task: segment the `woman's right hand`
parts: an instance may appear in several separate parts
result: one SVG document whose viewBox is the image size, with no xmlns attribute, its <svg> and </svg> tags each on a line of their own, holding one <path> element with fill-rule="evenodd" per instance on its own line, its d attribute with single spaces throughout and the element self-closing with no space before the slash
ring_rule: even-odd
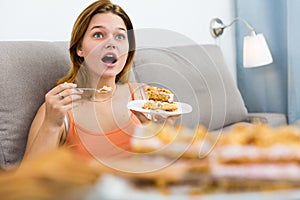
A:
<svg viewBox="0 0 300 200">
<path fill-rule="evenodd" d="M 65 83 L 58 85 L 48 92 L 45 96 L 45 115 L 44 122 L 48 122 L 46 123 L 51 124 L 54 126 L 62 126 L 64 122 L 64 118 L 66 114 L 67 111 L 78 104 L 81 97 L 82 91 L 78 90 L 76 90 L 77 85 L 73 83 Z"/>
</svg>

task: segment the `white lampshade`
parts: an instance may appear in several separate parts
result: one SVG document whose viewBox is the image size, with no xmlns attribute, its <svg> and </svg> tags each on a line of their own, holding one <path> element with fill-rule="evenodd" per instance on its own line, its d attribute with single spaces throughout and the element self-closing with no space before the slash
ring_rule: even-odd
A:
<svg viewBox="0 0 300 200">
<path fill-rule="evenodd" d="M 269 48 L 263 35 L 264 34 L 257 34 L 253 33 L 249 36 L 244 37 L 243 56 L 243 63 L 244 67 L 256 67 L 265 65 L 269 64 L 273 62 L 272 56 L 270 52 Z"/>
</svg>

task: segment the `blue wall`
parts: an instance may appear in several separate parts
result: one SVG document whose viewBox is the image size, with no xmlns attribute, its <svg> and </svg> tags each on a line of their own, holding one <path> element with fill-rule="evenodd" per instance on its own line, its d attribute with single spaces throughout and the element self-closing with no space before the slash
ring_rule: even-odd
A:
<svg viewBox="0 0 300 200">
<path fill-rule="evenodd" d="M 249 31 L 243 23 L 237 23 L 236 27 L 237 41 L 237 77 L 238 85 L 243 97 L 247 108 L 249 112 L 268 112 L 287 113 L 287 30 L 287 0 L 253 0 L 249 1 L 241 0 L 236 0 L 236 12 L 237 16 L 244 18 L 252 25 L 257 33 L 263 33 L 269 45 L 273 58 L 274 62 L 271 64 L 255 68 L 244 68 L 243 66 L 242 59 L 243 37 L 249 34 Z"/>
</svg>

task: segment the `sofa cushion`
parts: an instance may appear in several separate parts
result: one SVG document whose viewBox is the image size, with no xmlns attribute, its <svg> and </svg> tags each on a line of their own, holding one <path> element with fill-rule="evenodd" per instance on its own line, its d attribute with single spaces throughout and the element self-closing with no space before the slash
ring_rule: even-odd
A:
<svg viewBox="0 0 300 200">
<path fill-rule="evenodd" d="M 199 124 L 205 125 L 210 130 L 218 129 L 233 123 L 245 120 L 247 115 L 247 111 L 240 93 L 226 65 L 220 48 L 216 45 L 188 45 L 184 46 L 159 48 L 138 48 L 134 62 L 134 67 L 135 77 L 137 81 L 149 84 L 167 88 L 174 92 L 176 101 L 188 103 L 193 107 L 192 113 L 182 115 L 181 119 L 184 124 L 191 127 L 195 127 Z"/>
<path fill-rule="evenodd" d="M 25 148 L 30 125 L 38 108 L 44 101 L 44 96 L 55 84 L 56 80 L 66 74 L 69 68 L 69 61 L 68 46 L 66 42 L 37 42 L 2 41 L 0 44 L 0 71 L 1 75 L 0 86 L 1 95 L 0 104 L 0 167 L 5 168 L 20 161 L 24 153 Z"/>
</svg>

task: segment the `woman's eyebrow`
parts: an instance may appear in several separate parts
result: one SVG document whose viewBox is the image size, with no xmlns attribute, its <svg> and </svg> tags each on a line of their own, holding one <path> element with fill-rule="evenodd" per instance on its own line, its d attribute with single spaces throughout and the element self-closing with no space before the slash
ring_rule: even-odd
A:
<svg viewBox="0 0 300 200">
<path fill-rule="evenodd" d="M 116 28 L 118 29 L 126 32 L 127 30 L 125 28 L 119 27 L 120 28 Z"/>
<path fill-rule="evenodd" d="M 90 30 L 96 29 L 98 28 L 102 29 L 100 28 L 104 28 L 106 27 L 99 25 L 95 25 L 97 26 L 93 26 Z"/>
<path fill-rule="evenodd" d="M 95 25 L 97 26 L 93 26 L 91 29 L 91 30 L 99 28 L 99 29 L 103 28 L 101 29 L 106 29 L 104 26 L 100 25 Z M 121 30 L 126 32 L 126 29 L 121 27 L 119 27 L 115 29 Z"/>
</svg>

